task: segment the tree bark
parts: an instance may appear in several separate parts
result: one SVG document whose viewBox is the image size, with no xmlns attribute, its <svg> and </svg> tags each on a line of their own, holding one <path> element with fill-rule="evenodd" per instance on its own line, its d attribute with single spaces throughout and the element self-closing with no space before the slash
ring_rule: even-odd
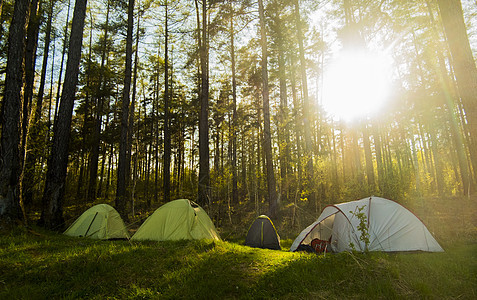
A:
<svg viewBox="0 0 477 300">
<path fill-rule="evenodd" d="M 64 224 L 63 213 L 63 204 L 65 189 L 68 159 L 68 152 L 71 124 L 80 63 L 85 16 L 86 12 L 87 0 L 76 0 L 73 17 L 68 53 L 68 59 L 58 115 L 54 125 L 54 134 L 53 143 L 49 160 L 44 193 L 43 196 L 43 206 L 40 224 L 46 228 L 59 230 L 63 229 Z"/>
<path fill-rule="evenodd" d="M 27 144 L 28 149 L 27 149 L 25 157 L 25 171 L 31 174 L 24 177 L 23 192 L 24 203 L 26 207 L 33 202 L 33 187 L 35 184 L 34 177 L 35 169 L 35 165 L 43 150 L 39 146 L 45 137 L 41 135 L 41 130 L 39 120 L 40 122 L 43 105 L 44 92 L 46 81 L 46 76 L 51 38 L 52 24 L 53 1 L 51 0 L 49 2 L 47 23 L 45 31 L 45 38 L 39 88 L 37 96 L 37 101 L 35 111 L 32 117 L 29 133 L 29 141 Z M 30 145 L 34 147 L 33 149 Z"/>
<path fill-rule="evenodd" d="M 471 155 L 471 159 L 474 173 L 474 180 L 477 176 L 477 70 L 470 45 L 463 16 L 462 6 L 460 0 L 437 0 L 444 28 L 452 57 L 452 62 L 459 92 L 464 108 L 470 134 L 470 140 L 469 151 Z"/>
<path fill-rule="evenodd" d="M 289 138 L 288 119 L 288 104 L 286 74 L 284 39 L 283 33 L 280 31 L 283 27 L 281 17 L 276 15 L 277 28 L 278 58 L 278 65 L 279 87 L 280 100 L 278 120 L 279 120 L 278 126 L 279 130 L 279 146 L 280 168 L 280 179 L 281 183 L 280 194 L 281 201 L 288 202 L 288 183 L 289 161 L 290 160 L 289 153 L 289 146 L 290 142 Z"/>
<path fill-rule="evenodd" d="M 97 86 L 93 100 L 96 105 L 96 113 L 94 121 L 94 129 L 91 144 L 91 151 L 89 159 L 89 177 L 87 195 L 88 201 L 92 202 L 96 199 L 97 193 L 97 183 L 101 135 L 104 101 L 105 101 L 103 93 L 104 81 L 105 64 L 107 64 L 108 56 L 108 44 L 109 28 L 110 0 L 107 1 L 106 16 L 104 26 L 104 31 L 103 42 L 101 46 L 101 62 Z"/>
<path fill-rule="evenodd" d="M 265 24 L 264 8 L 262 0 L 259 0 L 260 31 L 261 33 L 261 51 L 262 57 L 261 61 L 262 85 L 263 110 L 264 120 L 263 144 L 265 155 L 266 170 L 268 191 L 269 213 L 271 217 L 275 217 L 278 207 L 278 202 L 276 188 L 276 183 L 273 165 L 272 154 L 271 140 L 270 117 L 269 97 L 268 74 L 268 59 L 267 40 Z"/>
<path fill-rule="evenodd" d="M 128 165 L 128 174 L 131 174 L 131 162 L 132 154 L 133 136 L 135 117 L 136 95 L 137 80 L 139 59 L 139 52 L 138 50 L 140 34 L 140 19 L 143 13 L 142 9 L 138 14 L 136 33 L 135 57 L 134 62 L 132 89 L 132 96 L 131 103 L 129 111 L 128 130 L 128 134 L 127 151 L 129 153 L 127 167 Z M 131 195 L 131 202 L 134 204 L 135 196 L 135 191 L 137 179 L 137 164 L 138 148 L 136 142 L 136 147 L 135 152 L 133 174 L 132 172 L 133 181 Z M 133 206 L 133 212 L 134 210 L 134 205 Z"/>
<path fill-rule="evenodd" d="M 200 48 L 201 87 L 200 98 L 199 134 L 199 171 L 198 194 L 198 201 L 200 205 L 207 205 L 210 201 L 210 179 L 209 156 L 209 143 L 208 120 L 208 115 L 209 105 L 208 101 L 209 93 L 208 63 L 207 34 L 207 0 L 202 0 L 202 32 Z"/>
<path fill-rule="evenodd" d="M 29 127 L 30 115 L 33 99 L 33 93 L 35 74 L 36 56 L 41 18 L 41 2 L 38 0 L 32 0 L 30 4 L 29 20 L 28 23 L 26 45 L 24 62 L 25 64 L 25 76 L 24 99 L 22 123 L 22 146 L 26 151 L 27 143 L 27 135 Z"/>
<path fill-rule="evenodd" d="M 64 29 L 63 38 L 64 38 L 63 43 L 61 58 L 60 68 L 58 78 L 57 92 L 56 97 L 54 115 L 54 122 L 55 124 L 56 120 L 57 117 L 61 99 L 60 98 L 60 93 L 62 85 L 61 84 L 62 76 L 63 72 L 65 55 L 67 50 L 68 38 L 68 28 L 70 20 L 70 16 L 71 0 L 68 0 L 68 4 L 66 21 Z"/>
<path fill-rule="evenodd" d="M 232 83 L 232 107 L 233 107 L 231 127 L 232 153 L 231 161 L 232 173 L 232 203 L 237 204 L 238 202 L 238 191 L 237 168 L 237 141 L 236 137 L 237 129 L 237 91 L 236 72 L 235 49 L 235 45 L 234 16 L 234 5 L 232 0 L 231 2 L 230 33 L 231 61 Z"/>
<path fill-rule="evenodd" d="M 303 123 L 304 127 L 305 149 L 305 154 L 309 194 L 310 203 L 315 203 L 315 194 L 313 190 L 314 171 L 313 160 L 313 150 L 311 129 L 312 119 L 312 107 L 310 103 L 308 92 L 307 80 L 306 63 L 304 46 L 303 41 L 304 40 L 299 7 L 299 0 L 295 0 L 295 17 L 299 51 L 301 77 L 302 81 L 303 103 Z"/>
<path fill-rule="evenodd" d="M 168 9 L 167 0 L 166 0 L 165 5 L 165 42 L 164 46 L 165 50 L 164 59 L 164 121 L 164 157 L 163 180 L 164 198 L 164 202 L 170 202 L 170 179 L 171 149 L 170 122 L 170 106 L 169 102 L 170 98 L 169 93 L 169 78 L 168 37 Z"/>
<path fill-rule="evenodd" d="M 373 194 L 375 191 L 375 181 L 374 170 L 374 166 L 372 158 L 372 153 L 369 138 L 368 126 L 366 123 L 363 128 L 363 137 L 365 154 L 366 168 L 367 181 L 369 190 L 369 192 Z"/>
<path fill-rule="evenodd" d="M 127 164 L 131 160 L 127 158 L 130 154 L 127 150 L 131 148 L 128 145 L 128 131 L 129 109 L 130 95 L 132 71 L 132 53 L 134 13 L 134 0 L 129 0 L 128 5 L 128 16 L 126 46 L 126 54 L 124 88 L 122 98 L 121 128 L 121 132 L 119 148 L 118 175 L 116 194 L 116 208 L 119 214 L 127 221 L 128 217 L 126 209 L 126 203 L 127 197 L 126 193 L 127 189 L 127 178 L 130 174 L 127 174 L 128 167 Z"/>
<path fill-rule="evenodd" d="M 22 92 L 23 80 L 23 56 L 25 48 L 25 28 L 27 20 L 29 3 L 31 1 L 25 0 L 15 1 L 13 14 L 9 32 L 7 62 L 5 85 L 1 114 L 1 118 L 2 132 L 0 142 L 0 227 L 7 226 L 22 218 L 21 209 L 21 174 L 23 161 L 21 145 L 22 145 L 22 114 L 23 96 Z"/>
</svg>

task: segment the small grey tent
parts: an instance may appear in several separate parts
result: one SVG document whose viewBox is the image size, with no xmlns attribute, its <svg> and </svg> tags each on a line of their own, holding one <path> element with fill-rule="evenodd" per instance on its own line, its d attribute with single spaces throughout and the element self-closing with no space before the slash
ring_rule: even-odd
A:
<svg viewBox="0 0 477 300">
<path fill-rule="evenodd" d="M 249 230 L 245 241 L 245 245 L 252 247 L 259 248 L 263 248 L 277 250 L 281 250 L 280 243 L 280 238 L 271 220 L 265 215 L 261 215 L 253 222 Z"/>
</svg>

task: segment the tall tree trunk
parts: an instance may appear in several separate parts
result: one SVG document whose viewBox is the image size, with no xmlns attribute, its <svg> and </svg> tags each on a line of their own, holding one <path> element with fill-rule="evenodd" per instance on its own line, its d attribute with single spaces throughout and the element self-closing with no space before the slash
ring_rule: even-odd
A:
<svg viewBox="0 0 477 300">
<path fill-rule="evenodd" d="M 261 33 L 261 47 L 262 61 L 261 59 L 262 85 L 263 111 L 264 119 L 263 144 L 265 155 L 267 182 L 268 191 L 269 213 L 271 217 L 275 217 L 278 207 L 278 202 L 276 188 L 276 183 L 273 165 L 272 154 L 271 140 L 270 117 L 269 97 L 268 74 L 268 59 L 267 40 L 265 22 L 264 9 L 262 0 L 259 0 L 260 31 Z"/>
<path fill-rule="evenodd" d="M 48 105 L 47 124 L 47 131 L 45 137 L 45 144 L 49 144 L 50 140 L 50 136 L 52 124 L 52 115 L 53 93 L 53 88 L 55 64 L 55 56 L 56 50 L 55 43 L 53 43 L 52 59 L 50 77 L 50 81 Z M 49 153 L 49 147 L 45 147 L 44 151 L 46 155 L 47 154 Z M 54 31 L 53 32 L 53 40 L 57 39 L 56 38 L 56 35 Z"/>
<path fill-rule="evenodd" d="M 369 192 L 372 194 L 375 192 L 375 185 L 374 166 L 372 156 L 371 148 L 369 138 L 368 126 L 369 125 L 365 124 L 363 130 L 363 136 L 365 155 L 367 180 Z"/>
<path fill-rule="evenodd" d="M 32 117 L 29 133 L 29 141 L 27 147 L 31 149 L 27 149 L 25 157 L 25 171 L 31 174 L 24 177 L 23 190 L 23 197 L 25 206 L 30 205 L 33 201 L 33 193 L 35 182 L 35 165 L 37 161 L 41 156 L 43 149 L 39 149 L 38 145 L 40 145 L 45 138 L 41 134 L 40 122 L 43 106 L 44 91 L 46 82 L 46 75 L 51 37 L 53 8 L 54 4 L 52 0 L 49 0 L 48 15 L 45 33 L 45 39 L 43 51 L 43 55 L 39 89 L 37 96 L 37 101 L 35 111 Z M 29 146 L 33 144 L 34 150 Z"/>
<path fill-rule="evenodd" d="M 463 189 L 462 190 L 464 195 L 468 194 L 470 188 L 471 180 L 469 169 L 467 164 L 468 160 L 465 151 L 465 145 L 461 130 L 460 131 L 458 116 L 456 112 L 456 108 L 458 109 L 454 101 L 455 95 L 453 95 L 451 88 L 452 84 L 449 77 L 443 53 L 439 50 L 435 50 L 439 65 L 437 69 L 438 76 L 441 83 L 443 93 L 446 100 L 449 121 L 451 133 L 450 134 L 456 149 L 461 181 Z M 435 39 L 439 39 L 439 34 L 430 2 L 426 0 L 426 6 L 427 6 L 432 27 Z M 456 176 L 457 179 L 460 176 Z"/>
<path fill-rule="evenodd" d="M 126 208 L 126 202 L 127 198 L 126 191 L 128 181 L 127 178 L 130 174 L 127 174 L 128 167 L 127 165 L 131 160 L 127 158 L 131 155 L 127 150 L 131 148 L 128 144 L 128 128 L 130 95 L 132 71 L 132 54 L 133 34 L 134 0 L 129 0 L 128 5 L 128 20 L 127 27 L 125 72 L 124 87 L 122 98 L 121 129 L 121 133 L 119 149 L 118 176 L 116 194 L 116 208 L 122 217 L 127 220 L 128 218 Z"/>
<path fill-rule="evenodd" d="M 430 122 L 428 124 L 428 132 L 430 136 L 430 147 L 434 161 L 435 172 L 435 176 L 437 187 L 437 191 L 439 196 L 443 196 L 445 188 L 444 184 L 443 169 L 440 154 L 439 156 L 437 141 L 437 134 L 435 129 L 435 125 Z"/>
<path fill-rule="evenodd" d="M 67 14 L 66 21 L 63 34 L 63 39 L 64 37 L 63 44 L 61 58 L 60 68 L 59 72 L 58 79 L 57 91 L 55 100 L 54 121 L 55 124 L 57 117 L 61 99 L 60 98 L 60 93 L 62 85 L 61 84 L 64 65 L 64 61 L 67 49 L 68 39 L 68 29 L 69 25 L 70 15 L 71 0 L 68 0 Z"/>
<path fill-rule="evenodd" d="M 230 39 L 231 61 L 232 83 L 232 108 L 231 137 L 232 150 L 231 153 L 232 184 L 232 203 L 237 204 L 238 202 L 238 191 L 237 168 L 237 141 L 236 137 L 237 129 L 237 91 L 236 72 L 235 49 L 235 41 L 234 18 L 234 4 L 231 0 L 230 6 L 231 10 L 230 25 Z"/>
<path fill-rule="evenodd" d="M 279 146 L 280 168 L 281 192 L 281 201 L 288 202 L 288 182 L 289 160 L 290 160 L 289 153 L 289 146 L 290 142 L 289 138 L 288 119 L 288 111 L 287 86 L 286 77 L 285 54 L 283 47 L 283 36 L 281 32 L 278 32 L 279 36 L 278 62 L 279 82 L 280 103 L 279 108 Z"/>
<path fill-rule="evenodd" d="M 77 190 L 76 199 L 80 200 L 84 200 L 85 194 L 86 193 L 88 186 L 85 190 L 84 184 L 88 163 L 85 157 L 87 156 L 88 140 L 88 122 L 90 119 L 90 106 L 92 102 L 90 98 L 91 77 L 92 56 L 93 42 L 93 17 L 92 12 L 90 9 L 89 43 L 88 56 L 88 60 L 86 70 L 86 90 L 84 103 L 84 107 L 83 122 L 81 130 L 82 144 L 81 142 L 80 165 L 80 170 L 79 174 Z M 100 184 L 101 187 L 101 181 Z"/>
<path fill-rule="evenodd" d="M 304 127 L 305 149 L 305 156 L 306 162 L 308 187 L 310 191 L 309 199 L 311 204 L 315 202 L 315 196 L 313 184 L 314 176 L 313 155 L 313 151 L 311 127 L 313 120 L 312 107 L 309 98 L 308 92 L 306 63 L 304 46 L 303 42 L 304 40 L 302 26 L 302 22 L 299 7 L 299 0 L 295 0 L 295 18 L 298 42 L 300 62 L 300 67 L 302 83 L 303 103 L 303 123 Z"/>
<path fill-rule="evenodd" d="M 93 102 L 96 104 L 96 113 L 94 121 L 94 129 L 91 144 L 91 151 L 89 159 L 89 178 L 87 196 L 88 201 L 92 202 L 96 199 L 97 193 L 97 183 L 101 135 L 102 122 L 104 102 L 103 89 L 105 85 L 103 82 L 104 80 L 105 65 L 108 59 L 108 43 L 109 27 L 110 1 L 108 0 L 107 4 L 105 24 L 104 25 L 104 31 L 103 42 L 101 46 L 101 62 L 98 80 Z"/>
<path fill-rule="evenodd" d="M 165 50 L 164 59 L 164 121 L 164 157 L 163 180 L 164 198 L 164 202 L 170 202 L 170 188 L 171 190 L 170 182 L 171 146 L 170 123 L 169 84 L 169 67 L 168 56 L 169 52 L 168 47 L 168 9 L 167 0 L 165 2 L 165 42 L 164 46 Z"/>
<path fill-rule="evenodd" d="M 209 103 L 208 102 L 209 93 L 208 62 L 208 51 L 207 42 L 208 38 L 207 31 L 207 0 L 202 0 L 202 29 L 201 44 L 199 45 L 200 55 L 201 79 L 200 107 L 199 126 L 199 171 L 198 194 L 198 202 L 202 205 L 208 205 L 210 201 L 210 179 L 209 156 L 209 143 L 208 120 Z"/>
<path fill-rule="evenodd" d="M 49 160 L 44 193 L 43 196 L 43 206 L 40 224 L 47 228 L 59 230 L 64 226 L 63 211 L 63 204 L 65 189 L 68 159 L 68 152 L 71 124 L 80 63 L 85 16 L 86 12 L 87 0 L 76 0 L 74 12 L 68 51 L 68 59 L 57 121 L 55 119 L 53 143 Z"/>
<path fill-rule="evenodd" d="M 27 143 L 27 136 L 30 118 L 30 113 L 32 105 L 35 74 L 36 56 L 41 18 L 41 2 L 38 0 L 32 0 L 30 4 L 30 9 L 27 33 L 26 45 L 24 62 L 25 64 L 25 75 L 24 98 L 22 125 L 22 146 L 26 151 Z"/>
<path fill-rule="evenodd" d="M 0 40 L 3 39 L 3 17 L 1 22 L 0 20 Z M 2 16 L 3 12 L 3 5 L 4 1 L 2 0 L 0 0 L 0 17 Z"/>
<path fill-rule="evenodd" d="M 384 172 L 383 159 L 381 141 L 380 132 L 379 128 L 377 124 L 376 123 L 373 127 L 373 139 L 375 147 L 376 153 L 377 171 L 378 183 L 378 187 L 381 192 L 383 190 L 384 180 Z"/>
<path fill-rule="evenodd" d="M 23 80 L 23 56 L 25 48 L 25 28 L 28 14 L 29 0 L 17 0 L 14 5 L 14 9 L 9 34 L 5 87 L 1 113 L 1 119 L 0 160 L 0 227 L 7 226 L 22 218 L 21 211 L 21 182 L 22 160 L 23 160 L 21 147 L 22 143 L 22 114 L 23 96 L 22 92 Z"/>
<path fill-rule="evenodd" d="M 300 120 L 302 120 L 302 116 L 300 112 L 300 105 L 297 94 L 296 82 L 295 69 L 296 63 L 293 54 L 291 54 L 291 65 L 290 72 L 291 72 L 290 76 L 293 107 L 293 118 L 295 121 L 295 137 L 296 153 L 296 157 L 295 162 L 296 160 L 297 176 L 297 190 L 300 190 L 300 195 L 301 193 L 302 168 L 301 159 L 302 149 L 300 139 L 302 131 L 301 130 L 301 124 Z"/>
<path fill-rule="evenodd" d="M 128 158 L 130 160 L 132 154 L 133 136 L 135 116 L 136 96 L 137 79 L 138 71 L 139 57 L 138 45 L 139 47 L 140 29 L 140 19 L 142 15 L 143 11 L 140 11 L 138 14 L 136 33 L 135 57 L 134 61 L 132 95 L 131 103 L 129 112 L 128 129 L 128 133 L 127 152 L 129 153 Z M 137 163 L 138 151 L 137 142 L 136 145 L 134 161 L 133 178 L 133 183 L 131 195 L 131 202 L 134 203 L 136 183 L 137 181 Z M 131 174 L 130 170 L 131 162 L 129 161 L 127 165 L 129 169 L 127 173 Z"/>
<path fill-rule="evenodd" d="M 477 68 L 472 53 L 464 21 L 461 0 L 437 0 L 447 39 L 452 57 L 452 62 L 455 74 L 459 93 L 465 110 L 470 136 L 470 143 L 469 148 L 475 179 L 477 176 Z"/>
</svg>

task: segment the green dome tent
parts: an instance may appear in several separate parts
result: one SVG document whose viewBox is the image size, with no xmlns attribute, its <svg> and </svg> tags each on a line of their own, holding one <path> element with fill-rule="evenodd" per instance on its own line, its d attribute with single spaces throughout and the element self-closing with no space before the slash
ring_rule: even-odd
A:
<svg viewBox="0 0 477 300">
<path fill-rule="evenodd" d="M 252 224 L 249 230 L 244 244 L 251 247 L 278 250 L 281 250 L 280 243 L 280 238 L 276 231 L 272 221 L 265 215 L 259 215 Z"/>
<path fill-rule="evenodd" d="M 111 206 L 107 204 L 98 204 L 88 209 L 73 223 L 69 227 L 64 233 L 65 235 L 79 237 L 87 237 L 97 239 L 128 239 L 129 237 L 126 227 L 118 212 Z"/>
<path fill-rule="evenodd" d="M 156 241 L 175 240 L 206 239 L 212 239 L 219 240 L 220 238 L 213 223 L 205 211 L 198 204 L 186 199 L 179 199 L 167 203 L 160 207 L 150 216 L 146 220 L 132 237 L 132 240 L 152 240 Z"/>
</svg>

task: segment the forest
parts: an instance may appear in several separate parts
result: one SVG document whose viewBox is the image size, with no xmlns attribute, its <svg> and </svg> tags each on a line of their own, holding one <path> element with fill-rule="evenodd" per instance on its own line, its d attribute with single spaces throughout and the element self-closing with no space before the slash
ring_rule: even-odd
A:
<svg viewBox="0 0 477 300">
<path fill-rule="evenodd" d="M 0 55 L 1 135 L 0 158 L 0 227 L 33 223 L 50 230 L 61 231 L 84 209 L 98 203 L 111 203 L 127 222 L 133 222 L 170 200 L 186 198 L 195 201 L 207 210 L 217 227 L 240 223 L 243 216 L 266 214 L 292 227 L 307 215 L 317 216 L 325 205 L 376 195 L 403 203 L 434 198 L 451 201 L 452 197 L 472 197 L 477 191 L 477 0 L 322 0 L 242 0 L 157 0 L 0 0 Z"/>
</svg>

